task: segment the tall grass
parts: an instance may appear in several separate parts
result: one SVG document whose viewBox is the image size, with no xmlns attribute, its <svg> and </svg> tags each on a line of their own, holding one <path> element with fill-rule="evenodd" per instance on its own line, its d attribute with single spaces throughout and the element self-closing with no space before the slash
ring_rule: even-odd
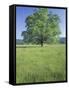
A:
<svg viewBox="0 0 69 90">
<path fill-rule="evenodd" d="M 65 69 L 66 65 L 65 52 L 65 45 L 48 45 L 44 47 L 29 47 L 31 48 L 27 47 L 23 48 L 25 47 L 17 47 L 16 50 L 16 83 L 31 83 L 42 82 L 57 81 L 64 81 L 66 78 L 65 79 L 66 75 L 66 67 Z"/>
</svg>

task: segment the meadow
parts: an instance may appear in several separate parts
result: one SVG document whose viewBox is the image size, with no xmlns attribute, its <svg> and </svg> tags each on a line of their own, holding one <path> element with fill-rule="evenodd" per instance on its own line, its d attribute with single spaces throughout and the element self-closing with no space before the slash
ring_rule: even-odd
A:
<svg viewBox="0 0 69 90">
<path fill-rule="evenodd" d="M 57 45 L 46 45 L 42 47 L 40 46 L 17 46 L 16 49 L 16 83 L 29 83 L 44 82 L 49 82 L 53 81 L 51 82 L 58 81 L 65 81 L 66 79 L 66 65 L 65 46 L 64 44 L 61 44 Z"/>
</svg>

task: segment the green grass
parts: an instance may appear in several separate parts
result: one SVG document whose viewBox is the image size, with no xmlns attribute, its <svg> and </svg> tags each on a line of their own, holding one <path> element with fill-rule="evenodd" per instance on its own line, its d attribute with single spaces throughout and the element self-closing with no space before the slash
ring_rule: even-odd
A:
<svg viewBox="0 0 69 90">
<path fill-rule="evenodd" d="M 65 64 L 66 65 L 65 49 L 65 45 L 49 45 L 42 47 L 38 46 L 37 48 L 37 46 L 35 47 L 31 46 L 33 47 L 17 47 L 16 50 L 16 83 L 30 83 L 43 82 L 58 81 L 62 81 L 66 80 L 66 71 L 65 66 L 66 68 Z"/>
</svg>

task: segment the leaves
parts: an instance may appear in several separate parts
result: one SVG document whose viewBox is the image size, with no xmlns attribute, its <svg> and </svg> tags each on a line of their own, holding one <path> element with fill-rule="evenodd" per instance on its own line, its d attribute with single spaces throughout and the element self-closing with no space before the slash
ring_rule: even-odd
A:
<svg viewBox="0 0 69 90">
<path fill-rule="evenodd" d="M 29 44 L 29 42 L 34 43 L 35 40 L 35 43 L 40 43 L 40 44 L 44 42 L 49 43 L 47 42 L 52 43 L 55 41 L 57 41 L 58 38 L 60 33 L 60 29 L 59 26 L 60 20 L 59 16 L 51 13 L 49 13 L 47 8 L 41 8 L 39 9 L 38 9 L 31 15 L 27 17 L 25 21 L 26 23 L 26 28 L 27 28 L 26 32 L 22 34 L 24 36 L 24 40 L 28 42 Z"/>
</svg>

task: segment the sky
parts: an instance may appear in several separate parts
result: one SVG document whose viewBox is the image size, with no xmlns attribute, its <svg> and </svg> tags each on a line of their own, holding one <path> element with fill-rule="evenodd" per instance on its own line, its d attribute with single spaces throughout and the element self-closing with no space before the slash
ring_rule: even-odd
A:
<svg viewBox="0 0 69 90">
<path fill-rule="evenodd" d="M 25 20 L 27 17 L 28 16 L 33 14 L 35 8 L 33 7 L 21 7 L 17 6 L 16 9 L 16 39 L 23 39 L 23 37 L 21 35 L 22 31 L 26 31 L 26 29 L 25 24 L 26 26 Z M 59 27 L 60 25 L 60 30 L 61 32 L 60 37 L 65 37 L 66 35 L 66 10 L 64 9 L 58 9 L 48 8 L 48 12 L 52 12 L 53 14 L 57 14 L 59 16 L 60 20 Z"/>
</svg>

